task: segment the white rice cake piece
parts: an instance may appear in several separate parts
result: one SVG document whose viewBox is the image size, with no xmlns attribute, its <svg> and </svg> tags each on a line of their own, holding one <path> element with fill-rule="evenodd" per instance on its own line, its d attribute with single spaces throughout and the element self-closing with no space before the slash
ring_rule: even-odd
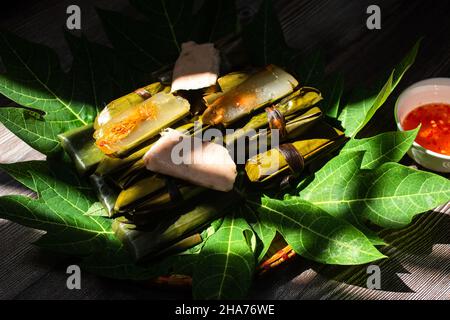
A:
<svg viewBox="0 0 450 320">
<path fill-rule="evenodd" d="M 215 49 L 213 43 L 198 44 L 192 41 L 182 44 L 182 50 L 179 57 L 176 62 L 173 73 L 171 92 L 174 92 L 180 90 L 194 90 L 208 87 L 216 84 L 218 77 L 220 65 L 220 58 L 219 51 Z"/>
<path fill-rule="evenodd" d="M 234 184 L 237 174 L 237 168 L 227 149 L 220 145 L 213 142 L 202 141 L 202 139 L 185 135 L 173 129 L 167 129 L 161 133 L 161 137 L 147 152 L 143 158 L 147 169 L 151 171 L 188 181 L 194 184 L 215 190 L 227 192 L 233 189 Z"/>
</svg>

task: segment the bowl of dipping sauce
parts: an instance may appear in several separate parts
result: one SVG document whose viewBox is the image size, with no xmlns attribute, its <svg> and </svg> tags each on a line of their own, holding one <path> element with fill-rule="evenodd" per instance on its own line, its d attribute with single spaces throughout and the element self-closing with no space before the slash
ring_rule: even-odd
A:
<svg viewBox="0 0 450 320">
<path fill-rule="evenodd" d="M 428 169 L 438 172 L 446 173 L 450 172 L 450 78 L 434 78 L 418 82 L 407 89 L 401 94 L 397 101 L 395 108 L 395 117 L 398 129 L 402 131 L 414 130 L 420 125 L 421 127 L 413 145 L 408 152 L 409 156 L 419 164 Z"/>
</svg>

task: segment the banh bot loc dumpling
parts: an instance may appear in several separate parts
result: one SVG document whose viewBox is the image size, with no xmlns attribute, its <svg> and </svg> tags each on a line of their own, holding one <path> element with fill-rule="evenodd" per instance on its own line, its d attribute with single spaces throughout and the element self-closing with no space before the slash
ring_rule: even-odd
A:
<svg viewBox="0 0 450 320">
<path fill-rule="evenodd" d="M 300 174 L 304 167 L 316 159 L 329 153 L 341 145 L 345 140 L 345 136 L 343 132 L 326 124 L 324 121 L 315 126 L 299 139 L 293 142 L 281 144 L 281 145 L 259 154 L 247 160 L 245 169 L 248 179 L 252 182 L 262 183 L 270 181 L 277 177 L 284 177 L 290 174 L 296 175 Z"/>
<path fill-rule="evenodd" d="M 132 150 L 136 148 L 149 139 L 157 135 L 160 131 L 188 115 L 190 108 L 190 103 L 185 99 L 170 93 L 160 92 L 142 102 L 120 111 L 109 121 L 98 127 L 94 134 L 96 144 L 105 154 L 115 156 L 127 155 Z"/>
<path fill-rule="evenodd" d="M 203 123 L 210 125 L 216 125 L 221 124 L 226 126 L 238 120 L 252 112 L 260 108 L 278 100 L 291 93 L 298 85 L 298 81 L 291 75 L 282 69 L 273 65 L 269 65 L 260 71 L 252 75 L 238 85 L 232 88 L 218 98 L 210 105 L 208 105 L 202 117 Z"/>
<path fill-rule="evenodd" d="M 116 116 L 125 110 L 144 101 L 159 92 L 170 92 L 170 87 L 166 86 L 159 82 L 156 82 L 138 89 L 133 92 L 112 101 L 104 108 L 102 110 L 96 118 L 94 124 L 94 129 L 98 129 L 102 126 L 110 122 L 114 121 Z"/>
</svg>

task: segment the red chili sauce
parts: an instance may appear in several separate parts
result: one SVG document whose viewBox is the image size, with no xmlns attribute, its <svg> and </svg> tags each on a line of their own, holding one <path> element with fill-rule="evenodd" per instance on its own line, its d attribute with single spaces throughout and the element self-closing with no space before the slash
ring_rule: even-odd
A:
<svg viewBox="0 0 450 320">
<path fill-rule="evenodd" d="M 403 121 L 402 126 L 404 130 L 412 130 L 416 128 L 421 124 L 421 128 L 416 139 L 416 142 L 423 147 L 429 150 L 445 155 L 450 155 L 450 105 L 442 103 L 435 103 L 429 104 L 417 108 L 413 110 L 407 115 Z"/>
</svg>

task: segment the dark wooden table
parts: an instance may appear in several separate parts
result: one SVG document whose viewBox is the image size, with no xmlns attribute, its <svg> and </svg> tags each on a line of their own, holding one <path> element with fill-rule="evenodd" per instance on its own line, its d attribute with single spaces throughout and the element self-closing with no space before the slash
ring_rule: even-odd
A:
<svg viewBox="0 0 450 320">
<path fill-rule="evenodd" d="M 401 89 L 416 81 L 429 77 L 450 76 L 450 5 L 448 1 L 391 0 L 377 1 L 382 10 L 382 30 L 371 31 L 366 28 L 366 9 L 374 1 L 358 0 L 351 1 L 321 0 L 274 0 L 288 44 L 304 52 L 320 47 L 327 58 L 327 72 L 341 71 L 345 76 L 347 89 L 359 84 L 369 85 L 379 78 L 380 70 L 386 70 L 397 63 L 419 37 L 424 36 L 423 46 L 417 62 L 401 84 Z M 450 206 L 446 205 L 418 218 L 412 227 L 386 235 L 389 245 L 384 252 L 392 257 L 381 264 L 382 290 L 369 290 L 365 286 L 367 276 L 365 267 L 342 268 L 321 266 L 299 258 L 256 280 L 250 298 L 278 299 L 450 299 Z M 151 298 L 155 299 L 189 297 L 189 292 L 147 288 L 129 282 L 104 279 L 83 273 L 81 290 L 67 290 L 65 269 L 71 261 L 39 249 L 31 244 L 42 232 L 0 219 L 0 299 L 106 299 Z M 89 39 L 108 44 L 95 12 L 94 5 L 132 15 L 138 15 L 126 1 L 114 0 L 53 0 L 39 1 L 15 0 L 13 4 L 0 10 L 0 27 L 31 40 L 45 44 L 55 49 L 59 55 L 63 66 L 70 66 L 71 60 L 63 35 L 68 4 L 79 4 L 82 10 L 82 29 Z M 0 125 L 0 162 L 12 162 L 43 158 L 43 156 L 23 143 Z M 393 117 L 393 106 L 398 90 L 370 124 L 368 131 L 374 133 L 395 128 Z M 32 194 L 13 181 L 4 173 L 0 171 L 0 194 Z M 260 1 L 238 1 L 240 16 L 244 18 L 256 11 Z M 397 241 L 403 237 L 409 237 L 410 241 Z"/>
</svg>

